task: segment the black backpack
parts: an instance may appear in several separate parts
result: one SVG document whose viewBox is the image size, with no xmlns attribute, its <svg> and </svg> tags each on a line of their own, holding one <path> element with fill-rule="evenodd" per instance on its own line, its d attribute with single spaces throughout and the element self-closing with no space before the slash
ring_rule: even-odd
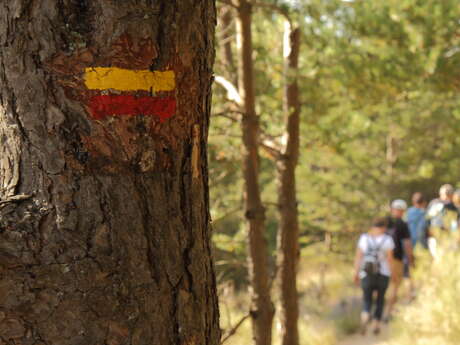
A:
<svg viewBox="0 0 460 345">
<path fill-rule="evenodd" d="M 370 235 L 367 235 L 367 247 L 365 252 L 364 252 L 362 265 L 362 269 L 366 274 L 370 276 L 374 276 L 380 273 L 381 263 L 379 257 L 379 252 L 386 240 L 385 236 L 382 241 L 377 245 L 373 245 L 376 243 L 372 243 Z"/>
</svg>

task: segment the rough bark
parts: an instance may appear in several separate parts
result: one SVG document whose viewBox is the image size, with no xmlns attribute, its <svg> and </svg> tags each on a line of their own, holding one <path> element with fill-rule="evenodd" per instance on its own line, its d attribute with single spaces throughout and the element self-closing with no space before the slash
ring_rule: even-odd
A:
<svg viewBox="0 0 460 345">
<path fill-rule="evenodd" d="M 279 191 L 278 198 L 280 221 L 277 244 L 278 248 L 277 253 L 278 278 L 280 294 L 280 310 L 281 336 L 283 345 L 299 345 L 298 322 L 299 311 L 296 281 L 299 250 L 298 237 L 299 233 L 296 191 L 296 178 L 295 173 L 298 162 L 299 152 L 300 101 L 297 77 L 300 46 L 300 29 L 292 28 L 290 23 L 286 21 L 285 26 L 284 50 L 285 66 L 285 81 L 284 110 L 286 121 L 285 140 L 286 144 L 277 163 Z"/>
<path fill-rule="evenodd" d="M 218 344 L 220 336 L 214 274 L 211 260 L 206 149 L 212 72 L 215 17 L 214 0 L 130 0 L 118 1 L 96 0 L 9 0 L 0 2 L 0 336 L 0 344 L 49 345 L 85 344 L 132 345 L 149 344 Z M 102 66 L 142 70 L 174 70 L 177 88 L 167 94 L 177 102 L 175 114 L 166 121 L 140 114 L 95 120 L 90 114 L 88 99 L 94 92 L 84 88 L 83 73 L 85 68 Z M 134 92 L 135 97 L 146 95 Z"/>
<path fill-rule="evenodd" d="M 252 35 L 251 31 L 252 11 L 252 5 L 246 0 L 239 0 L 238 7 L 237 34 L 239 53 L 239 83 L 244 112 L 242 119 L 243 157 L 243 172 L 245 183 L 244 189 L 245 203 L 245 214 L 248 230 L 248 245 L 249 249 L 248 262 L 251 290 L 252 303 L 251 308 L 251 314 L 254 342 L 258 345 L 267 345 L 271 344 L 274 309 L 270 296 L 270 292 L 267 242 L 265 235 L 265 211 L 261 199 L 259 181 L 259 120 L 255 110 L 255 99 L 254 76 L 252 56 Z"/>
</svg>

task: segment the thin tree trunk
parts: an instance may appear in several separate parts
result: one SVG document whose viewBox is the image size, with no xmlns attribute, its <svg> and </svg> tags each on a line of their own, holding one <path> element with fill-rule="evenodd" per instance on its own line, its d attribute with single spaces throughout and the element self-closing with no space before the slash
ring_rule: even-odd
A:
<svg viewBox="0 0 460 345">
<path fill-rule="evenodd" d="M 229 80 L 238 88 L 238 75 L 237 70 L 235 66 L 233 50 L 232 44 L 234 41 L 234 37 L 235 33 L 234 26 L 235 26 L 233 16 L 234 13 L 232 7 L 227 5 L 221 7 L 220 21 L 221 19 L 223 33 L 222 38 L 223 43 L 221 48 L 222 54 L 222 59 L 225 63 L 225 77 Z"/>
<path fill-rule="evenodd" d="M 243 144 L 243 165 L 245 185 L 245 216 L 247 221 L 249 242 L 249 254 L 248 259 L 252 301 L 251 312 L 254 342 L 258 345 L 271 345 L 272 325 L 274 309 L 270 296 L 268 257 L 267 241 L 265 235 L 265 211 L 260 197 L 259 176 L 259 121 L 255 109 L 255 98 L 254 77 L 252 55 L 252 35 L 251 31 L 252 11 L 252 5 L 246 0 L 239 0 L 237 31 L 239 54 L 239 84 L 244 105 L 244 112 L 242 124 Z"/>
<path fill-rule="evenodd" d="M 278 197 L 280 220 L 277 245 L 278 249 L 277 253 L 278 281 L 280 285 L 280 306 L 281 336 L 283 345 L 299 345 L 298 322 L 299 311 L 296 281 L 299 250 L 298 237 L 299 233 L 296 191 L 296 180 L 295 173 L 298 162 L 299 150 L 300 104 L 297 76 L 300 45 L 300 28 L 292 28 L 290 23 L 286 20 L 285 27 L 284 49 L 285 67 L 285 82 L 284 111 L 286 119 L 286 144 L 277 162 L 279 190 Z"/>
<path fill-rule="evenodd" d="M 215 280 L 211 259 L 206 148 L 210 107 L 215 9 L 213 0 L 154 1 L 15 0 L 0 2 L 0 344 L 49 345 L 105 344 L 110 345 L 218 344 L 220 335 Z"/>
<path fill-rule="evenodd" d="M 394 170 L 396 165 L 397 159 L 397 154 L 396 139 L 394 135 L 395 129 L 395 125 L 391 122 L 388 127 L 388 132 L 386 138 L 386 155 L 387 167 L 386 171 L 387 173 L 388 185 L 387 189 L 388 197 L 390 198 L 397 193 L 395 182 L 395 177 Z"/>
</svg>

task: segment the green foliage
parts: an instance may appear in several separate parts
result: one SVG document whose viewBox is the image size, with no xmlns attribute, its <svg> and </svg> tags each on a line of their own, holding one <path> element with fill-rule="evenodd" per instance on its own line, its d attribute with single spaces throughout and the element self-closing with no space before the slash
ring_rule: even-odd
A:
<svg viewBox="0 0 460 345">
<path fill-rule="evenodd" d="M 299 171 L 300 178 L 308 183 L 301 184 L 299 192 L 304 207 L 302 213 L 322 223 L 322 227 L 333 230 L 362 228 L 374 214 L 384 211 L 391 198 L 400 197 L 408 199 L 413 192 L 419 190 L 433 197 L 438 187 L 446 181 L 459 181 L 459 170 L 452 167 L 458 160 L 454 148 L 458 143 L 459 124 L 456 118 L 459 104 L 455 86 L 442 70 L 446 56 L 457 56 L 458 27 L 451 24 L 460 13 L 457 2 L 423 1 L 354 1 L 316 8 L 321 11 L 307 20 L 305 40 L 309 50 L 303 62 L 303 95 L 306 100 L 304 109 L 302 162 Z M 451 76 L 459 76 L 453 67 Z"/>
<path fill-rule="evenodd" d="M 460 75 L 460 29 L 458 22 L 460 11 L 457 1 L 420 0 L 356 1 L 329 0 L 267 1 L 270 5 L 281 5 L 283 10 L 289 9 L 294 22 L 301 26 L 303 32 L 299 74 L 302 100 L 301 156 L 297 174 L 301 238 L 303 248 L 323 239 L 326 233 L 331 233 L 337 250 L 349 253 L 352 246 L 350 234 L 362 231 L 375 214 L 386 212 L 389 201 L 394 198 L 409 199 L 413 192 L 422 191 L 429 197 L 434 197 L 440 185 L 447 182 L 457 184 L 460 179 L 459 159 L 456 149 L 460 143 L 460 100 L 458 94 Z M 219 264 L 218 269 L 226 270 L 222 277 L 240 279 L 244 276 L 245 262 L 237 267 L 236 262 L 243 259 L 246 243 L 244 239 L 241 164 L 240 156 L 241 144 L 239 120 L 241 116 L 225 98 L 225 92 L 216 85 L 210 135 L 210 160 L 211 206 Z M 257 109 L 264 134 L 280 141 L 284 129 L 282 111 L 283 31 L 283 16 L 264 7 L 255 9 L 253 25 L 254 59 L 256 79 Z M 277 193 L 274 162 L 261 150 L 261 177 L 263 200 L 265 204 L 270 248 L 274 251 L 277 225 L 276 207 Z M 234 70 L 226 65 L 219 50 L 216 68 L 217 74 L 236 80 Z M 223 257 L 229 263 L 221 265 Z M 233 240 L 232 249 L 227 244 Z"/>
<path fill-rule="evenodd" d="M 258 0 L 271 5 L 255 8 L 253 19 L 254 62 L 258 113 L 263 136 L 280 142 L 284 129 L 282 106 L 283 90 L 283 38 L 284 16 L 269 9 L 274 5 L 290 13 L 292 21 L 303 29 L 299 76 L 302 102 L 301 153 L 297 175 L 301 254 L 298 285 L 301 317 L 299 326 L 302 344 L 333 344 L 337 335 L 355 332 L 359 324 L 359 309 L 355 306 L 344 314 L 331 316 L 331 311 L 344 300 L 356 295 L 356 288 L 351 285 L 350 262 L 357 234 L 367 228 L 370 218 L 387 210 L 390 200 L 396 198 L 409 200 L 412 192 L 421 191 L 429 198 L 435 196 L 440 185 L 448 182 L 460 187 L 460 158 L 457 153 L 460 142 L 460 81 L 460 7 L 457 0 Z M 227 294 L 221 296 L 222 328 L 228 329 L 247 313 L 249 302 L 242 288 L 247 285 L 246 248 L 247 235 L 244 223 L 240 112 L 234 104 L 226 99 L 226 91 L 215 85 L 209 138 L 210 202 L 214 233 L 213 240 L 219 286 L 228 288 Z M 456 264 L 460 257 L 451 251 L 440 261 L 432 264 L 427 260 L 419 261 L 415 279 L 424 283 L 416 302 L 403 310 L 394 324 L 401 325 L 392 344 L 457 344 L 460 337 L 459 314 L 456 309 L 460 277 Z M 275 162 L 262 149 L 260 163 L 262 196 L 266 211 L 267 237 L 272 256 L 270 264 L 274 267 L 277 229 L 277 191 Z M 236 57 L 235 29 L 227 28 L 230 38 L 220 39 L 225 36 L 220 26 L 217 38 L 219 46 L 215 71 L 237 84 L 236 60 L 230 66 L 222 46 L 228 41 Z M 250 321 L 246 321 L 228 344 L 247 344 L 251 340 Z"/>
</svg>

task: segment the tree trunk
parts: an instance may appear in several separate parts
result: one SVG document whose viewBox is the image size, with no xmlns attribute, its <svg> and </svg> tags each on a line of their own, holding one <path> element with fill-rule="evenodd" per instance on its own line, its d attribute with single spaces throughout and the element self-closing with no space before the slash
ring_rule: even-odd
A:
<svg viewBox="0 0 460 345">
<path fill-rule="evenodd" d="M 396 139 L 394 135 L 396 129 L 394 124 L 390 122 L 388 128 L 388 132 L 386 136 L 386 157 L 387 167 L 386 171 L 387 175 L 387 184 L 388 202 L 390 203 L 393 196 L 398 193 L 395 184 L 395 168 L 398 157 L 397 156 L 397 150 L 396 143 L 397 145 Z"/>
<path fill-rule="evenodd" d="M 234 29 L 233 8 L 228 5 L 223 5 L 220 10 L 220 20 L 222 28 L 222 41 L 221 54 L 222 56 L 221 61 L 223 61 L 225 65 L 224 71 L 226 72 L 224 76 L 234 84 L 238 88 L 238 72 L 235 66 L 234 59 L 232 44 L 234 41 Z"/>
<path fill-rule="evenodd" d="M 298 316 L 299 312 L 296 280 L 299 251 L 298 237 L 299 233 L 295 175 L 299 154 L 299 140 L 300 108 L 299 91 L 297 78 L 300 43 L 300 29 L 292 28 L 290 23 L 286 21 L 285 26 L 284 51 L 285 65 L 285 82 L 284 111 L 286 118 L 285 146 L 279 160 L 277 162 L 279 190 L 278 197 L 280 220 L 277 245 L 278 249 L 277 253 L 278 281 L 280 285 L 280 304 L 281 336 L 283 345 L 299 345 L 298 324 Z"/>
<path fill-rule="evenodd" d="M 215 9 L 213 0 L 126 0 L 122 1 L 86 0 L 12 0 L 0 2 L 0 344 L 49 345 L 83 344 L 134 345 L 149 344 L 218 344 L 220 335 L 214 275 L 211 259 L 206 148 L 210 107 Z"/>
<path fill-rule="evenodd" d="M 242 121 L 243 151 L 243 171 L 245 183 L 245 215 L 247 222 L 248 230 L 249 250 L 248 261 L 252 300 L 251 311 L 254 342 L 258 345 L 267 345 L 271 344 L 272 325 L 274 309 L 270 296 L 270 292 L 267 242 L 265 236 L 265 211 L 261 201 L 259 183 L 259 121 L 255 109 L 255 95 L 252 54 L 252 35 L 251 31 L 252 5 L 246 0 L 240 0 L 238 9 L 237 32 L 239 55 L 239 82 L 241 97 L 244 104 L 244 113 Z"/>
</svg>

